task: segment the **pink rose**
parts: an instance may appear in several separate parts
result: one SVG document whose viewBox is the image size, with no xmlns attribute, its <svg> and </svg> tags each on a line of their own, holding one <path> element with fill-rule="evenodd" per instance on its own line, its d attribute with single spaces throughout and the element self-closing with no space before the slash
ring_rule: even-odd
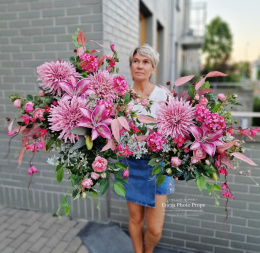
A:
<svg viewBox="0 0 260 253">
<path fill-rule="evenodd" d="M 28 174 L 30 175 L 34 173 L 37 173 L 38 172 L 36 167 L 32 165 L 28 170 Z"/>
<path fill-rule="evenodd" d="M 226 96 L 223 94 L 218 94 L 217 96 L 220 101 L 224 102 L 226 100 Z"/>
<path fill-rule="evenodd" d="M 191 157 L 191 163 L 194 164 L 198 162 L 199 160 L 194 157 Z"/>
<path fill-rule="evenodd" d="M 199 94 L 195 95 L 194 99 L 197 100 L 199 100 L 199 95 L 197 95 Z"/>
<path fill-rule="evenodd" d="M 44 90 L 40 90 L 39 93 L 40 97 L 44 97 L 45 93 L 45 91 Z"/>
<path fill-rule="evenodd" d="M 123 173 L 123 177 L 127 177 L 128 179 L 129 175 L 129 172 L 126 168 Z"/>
<path fill-rule="evenodd" d="M 34 111 L 33 106 L 34 105 L 31 101 L 27 103 L 26 102 L 25 109 L 27 113 L 33 111 L 33 109 Z"/>
<path fill-rule="evenodd" d="M 102 172 L 104 173 L 101 173 L 101 178 L 106 178 L 106 172 Z"/>
<path fill-rule="evenodd" d="M 33 114 L 33 119 L 35 119 L 39 118 L 41 122 L 42 121 L 45 120 L 44 114 L 45 110 L 46 109 L 43 109 L 39 108 L 35 110 Z"/>
<path fill-rule="evenodd" d="M 21 108 L 21 99 L 16 99 L 14 102 L 14 106 L 17 108 Z"/>
<path fill-rule="evenodd" d="M 181 164 L 181 160 L 177 157 L 172 157 L 171 160 L 172 165 L 175 166 L 180 166 Z"/>
<path fill-rule="evenodd" d="M 147 106 L 149 103 L 150 102 L 146 99 L 145 99 L 141 101 L 141 103 L 143 106 Z"/>
<path fill-rule="evenodd" d="M 208 103 L 208 101 L 206 97 L 202 96 L 199 100 L 199 105 L 206 106 Z"/>
<path fill-rule="evenodd" d="M 91 172 L 91 178 L 95 180 L 97 180 L 99 178 L 99 174 L 95 173 L 96 172 Z"/>
<path fill-rule="evenodd" d="M 87 178 L 83 180 L 81 184 L 83 187 L 88 189 L 91 188 L 92 184 L 93 186 L 93 181 L 89 178 Z"/>
<path fill-rule="evenodd" d="M 107 164 L 107 160 L 99 156 L 97 156 L 94 161 L 92 165 L 92 169 L 93 168 L 95 172 L 102 172 L 106 170 Z"/>
<path fill-rule="evenodd" d="M 198 160 L 204 159 L 206 157 L 206 153 L 204 149 L 200 148 L 199 148 L 193 151 L 193 157 L 197 159 Z"/>
</svg>

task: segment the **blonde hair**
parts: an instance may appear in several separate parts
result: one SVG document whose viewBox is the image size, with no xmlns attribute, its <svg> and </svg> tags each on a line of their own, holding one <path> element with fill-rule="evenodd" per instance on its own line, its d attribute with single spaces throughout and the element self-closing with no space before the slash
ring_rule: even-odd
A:
<svg viewBox="0 0 260 253">
<path fill-rule="evenodd" d="M 138 53 L 141 55 L 148 57 L 151 60 L 152 64 L 153 67 L 157 67 L 157 66 L 159 62 L 159 53 L 149 45 L 147 44 L 145 44 L 136 48 L 132 51 L 131 52 L 129 58 L 129 63 L 131 67 L 132 61 L 132 60 L 135 54 Z"/>
</svg>

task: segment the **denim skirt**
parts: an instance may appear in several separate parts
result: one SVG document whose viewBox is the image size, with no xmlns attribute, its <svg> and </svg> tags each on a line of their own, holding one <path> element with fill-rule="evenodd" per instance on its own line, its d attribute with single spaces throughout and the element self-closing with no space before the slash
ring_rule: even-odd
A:
<svg viewBox="0 0 260 253">
<path fill-rule="evenodd" d="M 137 159 L 129 157 L 126 161 L 121 161 L 129 167 L 129 173 L 128 184 L 124 184 L 125 190 L 126 191 L 124 199 L 131 202 L 150 207 L 155 208 L 155 195 L 166 195 L 170 194 L 174 192 L 174 181 L 172 177 L 165 176 L 165 182 L 158 187 L 156 180 L 157 176 L 152 174 L 153 167 L 148 165 L 149 159 L 145 158 Z"/>
</svg>

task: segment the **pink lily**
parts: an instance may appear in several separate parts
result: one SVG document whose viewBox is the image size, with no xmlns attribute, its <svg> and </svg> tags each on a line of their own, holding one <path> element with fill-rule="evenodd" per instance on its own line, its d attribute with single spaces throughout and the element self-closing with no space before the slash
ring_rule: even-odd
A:
<svg viewBox="0 0 260 253">
<path fill-rule="evenodd" d="M 104 104 L 100 105 L 97 105 L 93 111 L 93 112 L 88 109 L 84 108 L 80 108 L 81 111 L 85 118 L 79 122 L 78 126 L 84 126 L 82 127 L 92 128 L 92 140 L 95 140 L 100 134 L 103 138 L 112 139 L 112 136 L 110 131 L 108 127 L 111 124 L 112 120 L 111 118 L 107 117 L 107 112 L 106 108 Z"/>
<path fill-rule="evenodd" d="M 60 82 L 58 83 L 59 85 L 66 93 L 63 97 L 63 98 L 67 98 L 69 99 L 74 96 L 76 96 L 78 97 L 83 95 L 88 96 L 92 94 L 94 94 L 94 92 L 93 90 L 89 88 L 90 79 L 86 78 L 79 81 L 74 77 L 71 78 L 71 83 L 65 82 Z"/>
<path fill-rule="evenodd" d="M 203 127 L 201 128 L 197 126 L 193 125 L 189 126 L 188 125 L 188 130 L 192 133 L 195 138 L 195 142 L 191 145 L 190 150 L 195 150 L 201 147 L 212 157 L 213 157 L 215 153 L 216 147 L 217 146 L 224 144 L 223 142 L 218 139 L 223 135 L 223 130 L 221 129 L 215 132 L 210 132 L 205 128 Z"/>
</svg>

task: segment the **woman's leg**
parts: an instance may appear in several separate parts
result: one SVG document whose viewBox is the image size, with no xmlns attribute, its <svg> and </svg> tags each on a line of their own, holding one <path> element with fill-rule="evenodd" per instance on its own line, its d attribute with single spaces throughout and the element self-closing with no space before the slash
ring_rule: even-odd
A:
<svg viewBox="0 0 260 253">
<path fill-rule="evenodd" d="M 127 201 L 129 212 L 129 230 L 133 245 L 135 252 L 136 253 L 143 253 L 143 235 L 144 215 L 144 211 L 145 207 L 138 204 Z"/>
<path fill-rule="evenodd" d="M 143 252 L 148 253 L 153 253 L 154 247 L 156 246 L 159 241 L 161 237 L 163 226 L 165 214 L 165 205 L 162 204 L 167 202 L 167 195 L 156 195 L 156 203 L 155 208 L 146 207 L 146 229 L 144 233 L 145 251 Z"/>
</svg>

